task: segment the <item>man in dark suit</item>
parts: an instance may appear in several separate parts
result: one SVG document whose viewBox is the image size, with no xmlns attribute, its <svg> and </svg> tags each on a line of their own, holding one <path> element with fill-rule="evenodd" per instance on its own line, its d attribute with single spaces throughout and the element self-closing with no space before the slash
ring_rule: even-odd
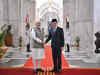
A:
<svg viewBox="0 0 100 75">
<path fill-rule="evenodd" d="M 57 26 L 57 20 L 56 19 L 52 19 L 51 24 L 51 30 L 49 32 L 49 36 L 48 37 L 44 43 L 44 44 L 48 42 L 50 39 L 51 41 L 52 54 L 54 67 L 53 70 L 49 71 L 52 72 L 60 72 L 62 67 L 61 64 L 62 66 L 61 58 L 61 54 L 64 47 L 64 34 L 63 29 Z"/>
</svg>

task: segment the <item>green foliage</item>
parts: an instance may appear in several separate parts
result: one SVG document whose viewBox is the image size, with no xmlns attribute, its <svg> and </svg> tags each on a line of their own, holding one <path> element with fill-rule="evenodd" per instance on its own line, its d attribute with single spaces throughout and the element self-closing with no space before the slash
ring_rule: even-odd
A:
<svg viewBox="0 0 100 75">
<path fill-rule="evenodd" d="M 5 42 L 6 32 L 5 31 L 1 33 L 0 36 L 0 46 L 2 46 Z"/>
</svg>

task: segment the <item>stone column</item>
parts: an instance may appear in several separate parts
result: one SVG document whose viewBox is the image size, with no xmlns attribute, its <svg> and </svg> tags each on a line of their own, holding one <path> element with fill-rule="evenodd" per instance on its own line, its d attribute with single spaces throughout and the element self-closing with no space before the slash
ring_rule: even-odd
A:
<svg viewBox="0 0 100 75">
<path fill-rule="evenodd" d="M 68 17 L 69 19 L 70 28 L 71 36 L 72 40 L 74 40 L 76 36 L 79 36 L 80 38 L 80 48 L 83 50 L 92 50 L 93 48 L 93 0 L 64 0 L 64 25 L 65 23 L 65 18 Z"/>
<path fill-rule="evenodd" d="M 4 11 L 3 13 L 4 9 L 3 11 L 4 5 L 4 0 L 0 0 L 0 34 L 1 32 L 1 28 L 4 23 L 4 15 L 3 17 Z"/>
<path fill-rule="evenodd" d="M 20 17 L 18 9 L 19 11 L 18 7 L 19 9 L 18 5 L 18 1 L 20 0 L 0 0 L 0 26 L 1 26 L 5 24 L 13 26 L 12 27 L 13 36 L 13 40 L 14 46 L 15 44 L 18 39 L 17 40 L 18 34 L 18 30 L 19 32 L 18 28 L 20 21 L 19 17 L 20 19 Z"/>
<path fill-rule="evenodd" d="M 35 16 L 35 0 L 0 0 L 0 29 L 3 24 L 8 24 L 6 25 L 10 24 L 12 27 L 13 38 L 13 42 L 15 46 L 18 46 L 19 37 L 22 36 L 24 37 L 24 35 L 23 35 L 25 31 L 25 20 L 27 13 L 30 15 L 31 21 L 31 26 L 34 22 Z"/>
<path fill-rule="evenodd" d="M 100 1 L 98 0 L 94 0 L 94 34 L 99 31 L 100 31 L 100 3 L 99 5 Z M 96 38 L 94 35 L 94 40 L 95 42 Z M 94 44 L 94 48 L 95 50 L 95 46 Z"/>
<path fill-rule="evenodd" d="M 94 33 L 93 28 L 93 0 L 76 0 L 78 3 L 78 8 L 76 8 L 76 15 L 77 13 L 76 18 L 76 25 L 75 29 L 76 31 L 74 32 L 78 33 L 75 35 L 78 35 L 80 38 L 80 45 L 82 49 L 89 50 L 93 50 L 93 31 Z"/>
<path fill-rule="evenodd" d="M 96 37 L 94 35 L 96 32 L 100 31 L 100 0 L 93 0 L 94 7 L 93 5 L 93 10 L 94 18 L 93 16 L 94 22 L 93 20 L 94 24 L 93 28 L 94 30 L 93 35 L 94 36 L 93 43 L 96 39 Z M 89 63 L 100 63 L 100 54 L 97 54 L 93 53 L 95 54 L 91 56 L 91 58 L 84 59 L 83 61 Z M 94 53 L 95 47 L 96 49 L 94 42 L 93 44 L 93 48 L 94 46 L 93 51 Z"/>
<path fill-rule="evenodd" d="M 8 8 L 9 3 L 8 5 L 8 0 L 3 0 L 3 12 L 2 10 L 3 14 L 3 22 L 4 24 L 8 24 L 9 22 L 9 14 L 8 16 L 9 12 L 9 6 Z"/>
<path fill-rule="evenodd" d="M 94 0 L 94 32 L 100 31 L 100 3 L 99 5 L 100 1 L 98 0 Z"/>
<path fill-rule="evenodd" d="M 14 46 L 18 46 L 19 38 L 19 36 L 20 32 L 19 34 L 20 28 L 19 30 L 20 24 L 20 6 L 19 2 L 20 4 L 19 0 L 8 0 L 8 7 L 7 5 L 8 9 L 8 13 L 7 11 L 8 15 L 7 13 L 8 17 L 8 24 L 11 24 L 12 26 L 13 38 L 13 42 Z"/>
</svg>

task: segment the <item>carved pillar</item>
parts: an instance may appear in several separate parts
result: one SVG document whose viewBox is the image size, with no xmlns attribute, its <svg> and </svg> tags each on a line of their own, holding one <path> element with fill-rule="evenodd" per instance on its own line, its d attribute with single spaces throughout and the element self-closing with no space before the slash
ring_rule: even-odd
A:
<svg viewBox="0 0 100 75">
<path fill-rule="evenodd" d="M 69 18 L 69 22 L 71 35 L 72 40 L 74 40 L 76 36 L 79 36 L 80 38 L 80 46 L 82 50 L 85 49 L 83 50 L 89 49 L 87 50 L 92 50 L 93 48 L 93 0 L 64 0 L 64 6 L 63 6 L 64 8 L 64 25 L 66 25 L 65 23 L 66 23 L 65 21 L 67 16 Z"/>
</svg>

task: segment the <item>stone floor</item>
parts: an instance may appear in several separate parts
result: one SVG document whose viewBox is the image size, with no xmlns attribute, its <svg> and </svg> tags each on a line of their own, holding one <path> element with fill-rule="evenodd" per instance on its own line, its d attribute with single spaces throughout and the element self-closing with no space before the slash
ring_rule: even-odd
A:
<svg viewBox="0 0 100 75">
<path fill-rule="evenodd" d="M 69 52 L 67 52 L 63 51 L 63 53 L 66 59 L 70 65 L 70 67 L 74 67 L 85 68 L 100 68 L 100 62 L 99 57 L 100 59 L 100 54 L 96 54 L 92 51 L 88 50 L 76 50 L 74 49 Z"/>
<path fill-rule="evenodd" d="M 88 55 L 92 53 L 88 51 L 86 53 L 85 49 L 83 52 L 83 50 L 77 51 L 79 50 L 70 50 L 72 51 L 68 52 L 63 51 L 64 56 L 69 64 L 70 64 L 70 67 L 74 67 L 87 68 L 100 68 L 100 63 L 97 62 L 96 58 L 99 59 L 100 55 L 95 54 L 97 55 L 95 57 L 93 56 Z M 25 48 L 9 48 L 7 53 L 3 59 L 1 60 L 0 61 L 0 67 L 17 67 L 15 66 L 19 67 L 24 65 L 24 64 L 27 60 L 32 54 L 32 52 L 28 53 L 29 52 L 26 52 Z"/>
</svg>

